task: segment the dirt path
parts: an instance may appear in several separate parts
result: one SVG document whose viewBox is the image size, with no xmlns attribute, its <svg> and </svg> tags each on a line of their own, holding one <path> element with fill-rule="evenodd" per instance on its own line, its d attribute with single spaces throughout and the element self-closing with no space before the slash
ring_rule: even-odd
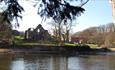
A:
<svg viewBox="0 0 115 70">
<path fill-rule="evenodd" d="M 112 51 L 115 51 L 115 48 L 108 48 Z"/>
<path fill-rule="evenodd" d="M 2 53 L 12 51 L 9 49 L 0 49 L 0 53 Z"/>
</svg>

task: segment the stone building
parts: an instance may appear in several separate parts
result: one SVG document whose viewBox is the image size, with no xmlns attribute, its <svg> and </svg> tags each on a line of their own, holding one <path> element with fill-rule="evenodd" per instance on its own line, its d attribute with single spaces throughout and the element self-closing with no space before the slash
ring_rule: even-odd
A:
<svg viewBox="0 0 115 70">
<path fill-rule="evenodd" d="M 40 23 L 35 29 L 33 28 L 34 29 L 30 28 L 29 29 L 25 31 L 25 40 L 31 40 L 34 41 L 32 40 L 37 41 L 51 41 L 51 36 L 48 32 L 48 30 L 45 30 Z"/>
</svg>

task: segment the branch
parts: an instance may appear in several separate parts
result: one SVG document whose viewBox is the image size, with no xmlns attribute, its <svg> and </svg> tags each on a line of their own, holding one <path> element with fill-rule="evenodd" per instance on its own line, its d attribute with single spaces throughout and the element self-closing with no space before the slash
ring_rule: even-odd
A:
<svg viewBox="0 0 115 70">
<path fill-rule="evenodd" d="M 81 7 L 88 3 L 90 1 L 88 0 L 86 2 L 82 3 L 80 7 Z M 80 1 L 82 2 L 83 0 Z"/>
</svg>

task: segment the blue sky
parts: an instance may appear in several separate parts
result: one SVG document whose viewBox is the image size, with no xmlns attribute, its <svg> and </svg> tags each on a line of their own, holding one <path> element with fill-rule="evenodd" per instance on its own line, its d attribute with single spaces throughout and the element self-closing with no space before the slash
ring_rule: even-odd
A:
<svg viewBox="0 0 115 70">
<path fill-rule="evenodd" d="M 87 10 L 83 13 L 85 14 L 83 14 L 79 17 L 78 18 L 77 20 L 78 24 L 76 24 L 76 25 L 73 30 L 74 30 L 74 32 L 83 30 L 90 27 L 95 26 L 97 26 L 109 23 L 114 21 L 113 18 L 112 14 L 112 10 L 111 5 L 108 0 L 93 0 L 89 2 L 83 7 Z"/>
<path fill-rule="evenodd" d="M 97 26 L 105 24 L 112 22 L 113 22 L 113 18 L 112 13 L 111 5 L 110 5 L 108 0 L 91 0 L 84 6 L 82 7 L 85 8 L 86 11 L 81 16 L 76 19 L 76 24 L 73 28 L 73 31 L 71 32 L 76 32 L 81 31 L 85 29 L 93 26 Z M 33 27 L 34 29 L 40 22 L 41 24 L 41 18 L 35 13 L 37 13 L 35 8 L 31 6 L 33 4 L 30 2 L 21 2 L 20 4 L 24 6 L 25 10 L 25 13 L 23 13 L 24 17 L 23 15 L 23 19 L 24 20 L 20 21 L 20 27 L 17 29 L 20 31 L 24 31 L 28 29 L 29 27 Z M 50 27 L 45 24 L 43 24 L 45 29 L 50 29 Z"/>
</svg>

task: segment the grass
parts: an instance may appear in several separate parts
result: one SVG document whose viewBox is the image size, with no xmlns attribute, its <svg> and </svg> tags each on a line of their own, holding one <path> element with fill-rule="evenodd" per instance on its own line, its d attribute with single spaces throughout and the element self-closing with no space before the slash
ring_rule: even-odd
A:
<svg viewBox="0 0 115 70">
<path fill-rule="evenodd" d="M 47 42 L 49 43 L 45 42 L 47 43 L 35 41 L 26 41 L 22 40 L 25 38 L 22 36 L 15 36 L 14 41 L 15 39 L 15 44 L 20 45 L 45 45 L 50 46 L 54 46 L 57 45 L 51 42 Z M 66 43 L 64 43 L 64 46 L 79 46 L 79 44 Z M 98 48 L 98 45 L 92 44 L 85 44 L 91 47 L 89 48 Z"/>
<path fill-rule="evenodd" d="M 25 38 L 22 36 L 15 36 L 15 39 L 21 39 L 21 40 Z"/>
<path fill-rule="evenodd" d="M 24 42 L 26 43 L 21 43 L 18 45 L 43 45 L 46 46 L 44 45 L 50 46 L 54 46 L 54 44 L 46 44 L 34 43 Z"/>
<path fill-rule="evenodd" d="M 68 46 L 80 46 L 80 44 L 76 44 L 66 43 L 63 45 Z M 89 48 L 98 48 L 98 45 L 94 44 L 85 44 L 91 47 Z M 82 44 L 81 43 L 81 45 L 82 45 Z"/>
<path fill-rule="evenodd" d="M 43 41 L 45 42 L 39 41 L 28 41 L 22 40 L 25 38 L 21 36 L 15 36 L 14 39 L 16 45 L 45 45 L 50 46 L 54 46 L 56 45 L 50 42 L 47 42 Z"/>
<path fill-rule="evenodd" d="M 23 37 L 21 36 L 15 36 L 14 38 L 15 44 L 19 44 L 23 42 Z"/>
<path fill-rule="evenodd" d="M 98 45 L 94 44 L 86 44 L 91 47 L 89 48 L 98 48 Z"/>
<path fill-rule="evenodd" d="M 75 44 L 69 43 L 64 43 L 64 46 L 79 46 L 79 44 Z"/>
</svg>

